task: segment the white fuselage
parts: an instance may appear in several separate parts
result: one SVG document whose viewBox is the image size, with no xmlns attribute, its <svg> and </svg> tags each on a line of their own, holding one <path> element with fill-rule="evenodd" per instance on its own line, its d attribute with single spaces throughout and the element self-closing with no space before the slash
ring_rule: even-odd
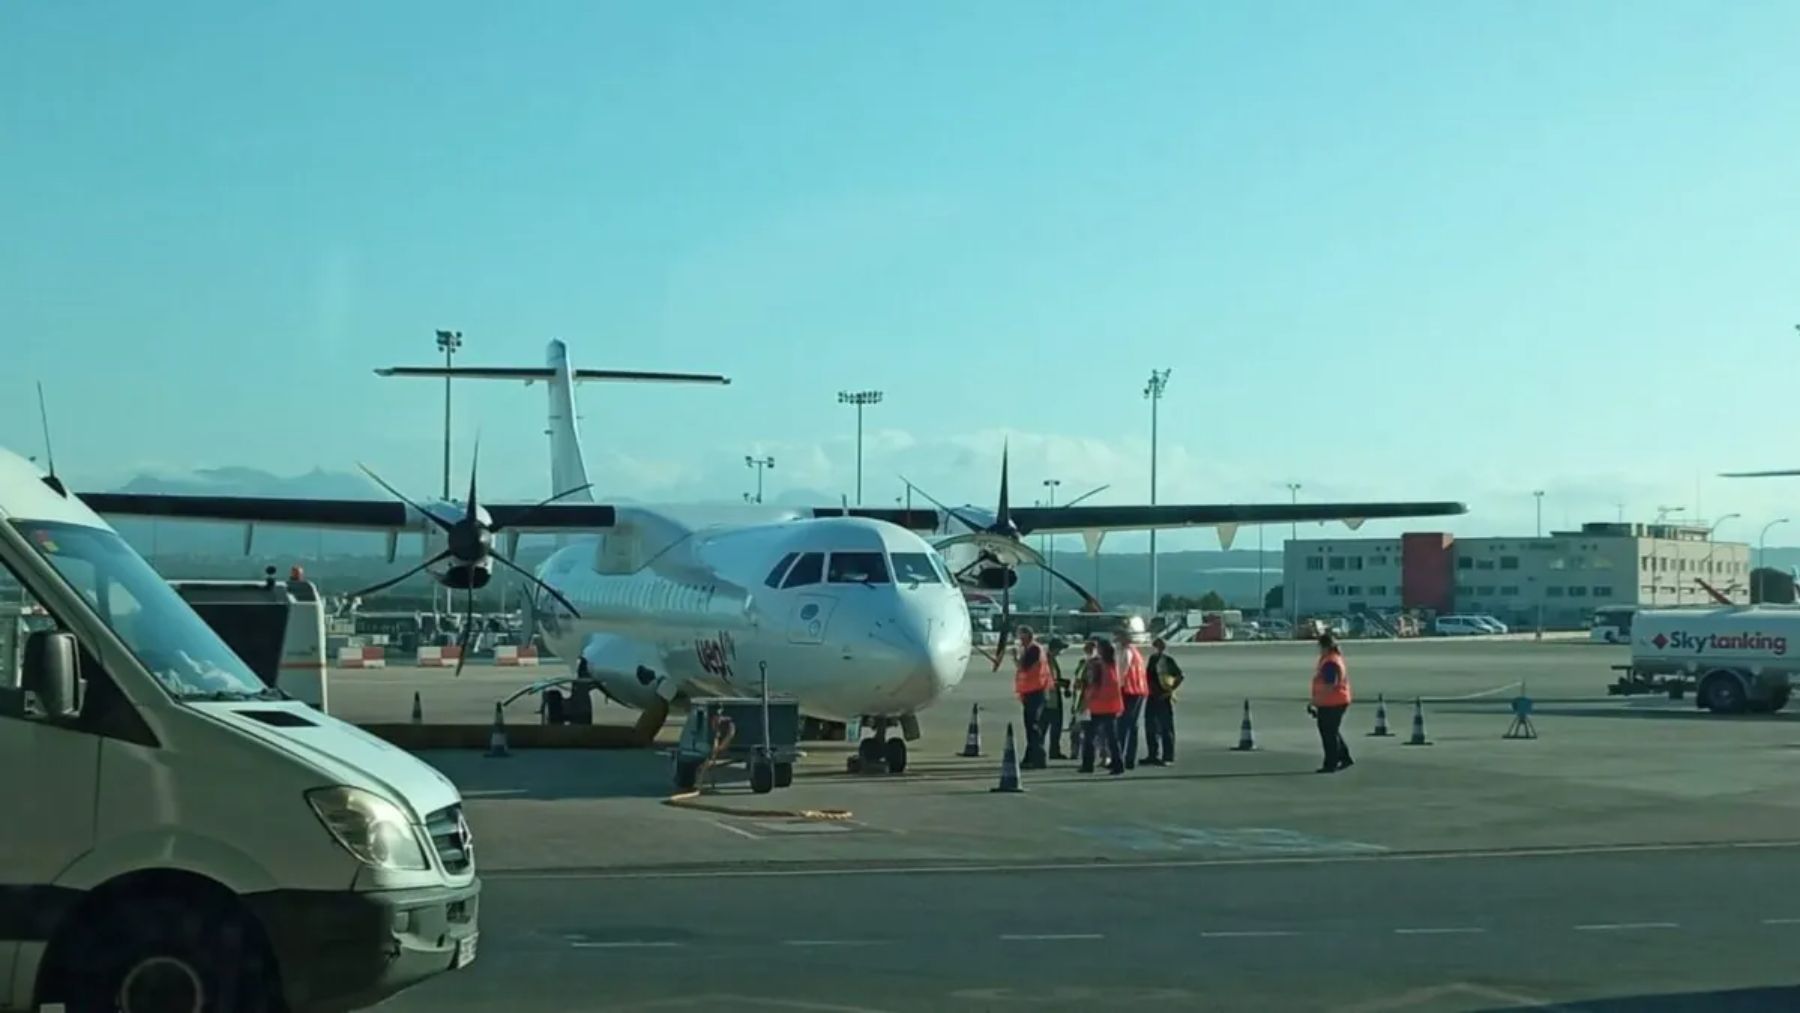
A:
<svg viewBox="0 0 1800 1013">
<path fill-rule="evenodd" d="M 962 597 L 928 543 L 898 526 L 849 516 L 816 519 L 777 509 L 714 511 L 621 507 L 617 528 L 560 548 L 536 572 L 580 611 L 574 618 L 544 595 L 534 601 L 532 622 L 553 651 L 598 680 L 609 696 L 632 707 L 648 707 L 657 697 L 753 694 L 766 670 L 770 692 L 795 697 L 806 715 L 836 720 L 910 716 L 959 683 L 972 653 L 970 620 Z"/>
</svg>

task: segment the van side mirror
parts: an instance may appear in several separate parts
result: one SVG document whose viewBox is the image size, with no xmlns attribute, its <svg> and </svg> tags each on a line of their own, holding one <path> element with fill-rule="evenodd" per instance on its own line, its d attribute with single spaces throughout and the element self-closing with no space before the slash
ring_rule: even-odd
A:
<svg viewBox="0 0 1800 1013">
<path fill-rule="evenodd" d="M 81 710 L 79 664 L 79 647 L 73 634 L 61 631 L 41 630 L 30 634 L 25 644 L 20 687 L 29 697 L 34 697 L 45 716 L 50 719 L 65 720 L 78 716 Z"/>
</svg>

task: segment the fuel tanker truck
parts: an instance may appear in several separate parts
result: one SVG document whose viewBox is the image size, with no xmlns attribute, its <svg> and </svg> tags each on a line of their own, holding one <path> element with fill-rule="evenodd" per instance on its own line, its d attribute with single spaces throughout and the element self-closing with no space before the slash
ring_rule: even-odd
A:
<svg viewBox="0 0 1800 1013">
<path fill-rule="evenodd" d="M 1755 605 L 1696 609 L 1643 610 L 1636 613 L 1631 626 L 1631 664 L 1617 667 L 1625 673 L 1610 690 L 1616 694 L 1664 691 L 1677 700 L 1692 690 L 1697 706 L 1715 713 L 1773 712 L 1782 709 L 1789 701 L 1791 681 L 1800 671 L 1800 607 Z"/>
</svg>

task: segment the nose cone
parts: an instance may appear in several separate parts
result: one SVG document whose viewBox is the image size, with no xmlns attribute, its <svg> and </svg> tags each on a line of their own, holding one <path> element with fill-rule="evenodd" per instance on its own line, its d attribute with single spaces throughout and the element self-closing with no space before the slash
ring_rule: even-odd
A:
<svg viewBox="0 0 1800 1013">
<path fill-rule="evenodd" d="M 927 707 L 962 682 L 972 651 L 969 618 L 959 600 L 921 598 L 907 603 L 887 640 L 893 660 L 899 663 L 902 670 L 890 698 L 898 711 L 909 712 Z"/>
</svg>

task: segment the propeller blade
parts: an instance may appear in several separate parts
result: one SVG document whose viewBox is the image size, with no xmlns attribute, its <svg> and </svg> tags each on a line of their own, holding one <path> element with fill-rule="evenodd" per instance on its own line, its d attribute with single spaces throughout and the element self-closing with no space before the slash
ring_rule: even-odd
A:
<svg viewBox="0 0 1800 1013">
<path fill-rule="evenodd" d="M 923 489 L 901 476 L 903 481 L 911 488 L 937 507 L 972 531 L 984 531 L 984 526 L 969 519 L 936 499 Z"/>
<path fill-rule="evenodd" d="M 472 520 L 476 517 L 478 505 L 476 484 L 478 471 L 480 437 L 478 433 L 474 441 L 472 454 L 469 490 L 465 511 L 466 517 Z"/>
<path fill-rule="evenodd" d="M 473 639 L 473 615 L 474 607 L 473 588 L 465 588 L 465 607 L 462 628 L 459 634 L 459 649 L 455 676 L 459 677 L 466 662 Z"/>
<path fill-rule="evenodd" d="M 452 527 L 451 523 L 446 521 L 427 510 L 390 484 L 365 465 L 359 464 L 359 468 L 381 487 L 395 497 L 410 507 L 422 514 L 441 529 L 447 531 Z"/>
<path fill-rule="evenodd" d="M 568 497 L 592 489 L 592 483 L 587 483 L 556 494 L 534 505 L 528 510 L 521 513 L 514 523 L 523 526 L 529 526 L 526 522 L 530 519 L 533 513 L 542 508 Z M 499 533 L 508 526 L 503 524 L 495 524 L 489 528 L 491 533 Z"/>
<path fill-rule="evenodd" d="M 1007 443 L 1003 442 L 1002 472 L 1001 476 L 998 506 L 996 514 L 996 526 L 1002 529 L 1011 529 L 1012 525 L 1010 516 L 1009 497 L 1009 448 Z"/>
<path fill-rule="evenodd" d="M 446 550 L 395 577 L 363 589 L 352 592 L 345 597 L 359 598 L 367 596 L 395 585 L 423 571 L 451 555 L 450 551 Z"/>
<path fill-rule="evenodd" d="M 997 645 L 993 660 L 993 670 L 997 671 L 1004 657 L 1008 638 L 1011 632 L 1012 624 L 1010 605 L 1010 580 L 1002 580 L 1002 622 Z"/>
<path fill-rule="evenodd" d="M 491 558 L 513 570 L 522 576 L 532 584 L 541 589 L 552 597 L 571 613 L 575 617 L 579 618 L 580 612 L 565 596 L 511 559 L 497 553 L 490 553 Z"/>
<path fill-rule="evenodd" d="M 1090 613 L 1099 613 L 1103 611 L 1102 606 L 1098 599 L 1072 578 L 1046 564 L 1042 564 L 1042 569 L 1065 584 L 1083 598 L 1083 610 Z"/>
</svg>

